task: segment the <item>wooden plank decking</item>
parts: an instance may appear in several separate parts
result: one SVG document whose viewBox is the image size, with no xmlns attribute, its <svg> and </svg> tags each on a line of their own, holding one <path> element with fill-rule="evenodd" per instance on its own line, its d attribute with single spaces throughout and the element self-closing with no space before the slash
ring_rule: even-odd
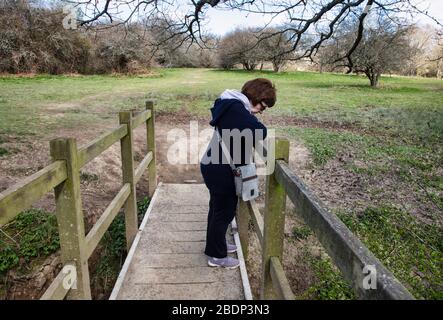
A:
<svg viewBox="0 0 443 320">
<path fill-rule="evenodd" d="M 114 288 L 110 299 L 175 299 L 231 299 L 235 300 L 251 298 L 249 286 L 241 252 L 238 255 L 241 260 L 242 268 L 231 270 L 207 267 L 207 258 L 203 252 L 205 244 L 209 194 L 205 186 L 200 184 L 160 184 L 157 189 L 149 207 L 147 213 Z M 238 242 L 238 235 L 233 236 L 228 231 L 228 241 L 234 242 L 234 238 Z"/>
</svg>

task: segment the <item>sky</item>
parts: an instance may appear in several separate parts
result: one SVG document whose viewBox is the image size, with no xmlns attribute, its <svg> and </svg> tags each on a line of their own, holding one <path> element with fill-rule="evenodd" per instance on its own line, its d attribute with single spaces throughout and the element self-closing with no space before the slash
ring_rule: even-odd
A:
<svg viewBox="0 0 443 320">
<path fill-rule="evenodd" d="M 207 24 L 206 30 L 214 34 L 223 35 L 239 27 L 253 27 L 262 26 L 268 22 L 269 17 L 264 17 L 263 15 L 255 14 L 247 14 L 236 11 L 223 11 L 210 8 L 207 12 L 206 16 Z M 443 23 L 443 0 L 422 0 L 424 9 L 429 6 L 429 14 L 437 18 Z M 418 22 L 423 24 L 430 23 L 434 23 L 426 17 L 421 17 Z M 281 15 L 278 20 L 272 22 L 277 24 L 283 20 L 285 16 Z"/>
</svg>

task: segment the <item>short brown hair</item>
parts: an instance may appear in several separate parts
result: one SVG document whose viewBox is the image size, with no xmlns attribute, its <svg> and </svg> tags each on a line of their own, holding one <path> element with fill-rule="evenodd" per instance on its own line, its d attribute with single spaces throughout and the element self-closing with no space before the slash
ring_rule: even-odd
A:
<svg viewBox="0 0 443 320">
<path fill-rule="evenodd" d="M 276 89 L 274 85 L 270 80 L 263 78 L 258 78 L 246 82 L 243 86 L 241 92 L 251 101 L 253 105 L 255 105 L 261 102 L 265 102 L 268 107 L 274 106 L 276 102 Z"/>
</svg>

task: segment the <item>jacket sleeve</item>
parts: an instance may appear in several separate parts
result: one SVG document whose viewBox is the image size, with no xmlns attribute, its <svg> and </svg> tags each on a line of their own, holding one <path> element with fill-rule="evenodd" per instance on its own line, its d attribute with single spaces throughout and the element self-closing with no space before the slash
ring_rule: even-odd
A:
<svg viewBox="0 0 443 320">
<path fill-rule="evenodd" d="M 231 108 L 221 120 L 220 127 L 224 129 L 237 129 L 242 131 L 249 128 L 252 132 L 252 139 L 253 137 L 252 145 L 255 149 L 257 142 L 262 144 L 267 135 L 267 128 L 252 114 L 239 102 L 231 106 Z M 245 140 L 242 137 L 241 146 L 241 157 L 242 161 L 240 164 L 236 163 L 234 164 L 239 165 L 247 164 L 245 159 L 249 159 L 249 155 L 251 154 L 252 150 L 246 150 Z M 233 147 L 231 144 L 231 157 L 233 154 Z M 261 134 L 256 131 L 260 130 Z M 255 141 L 257 137 L 259 140 Z"/>
<path fill-rule="evenodd" d="M 238 122 L 236 127 L 241 131 L 245 129 L 251 129 L 253 132 L 254 144 L 254 148 L 256 142 L 255 140 L 256 136 L 261 137 L 263 138 L 259 140 L 265 139 L 267 135 L 267 129 L 257 118 L 257 117 L 250 113 L 242 106 L 243 108 L 238 109 L 233 112 L 237 113 L 239 113 L 234 116 L 238 120 L 235 122 Z M 256 131 L 261 131 L 263 135 L 258 135 Z"/>
</svg>

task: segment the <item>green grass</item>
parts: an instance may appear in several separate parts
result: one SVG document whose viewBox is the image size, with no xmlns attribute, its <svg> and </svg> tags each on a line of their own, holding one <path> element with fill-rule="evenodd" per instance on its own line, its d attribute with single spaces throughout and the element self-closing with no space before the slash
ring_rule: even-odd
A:
<svg viewBox="0 0 443 320">
<path fill-rule="evenodd" d="M 21 213 L 10 223 L 7 226 L 0 229 L 0 297 L 4 295 L 5 288 L 1 285 L 5 278 L 7 271 L 14 269 L 24 274 L 30 270 L 34 264 L 37 266 L 40 260 L 59 250 L 60 246 L 56 216 L 52 214 L 39 209 L 31 209 Z M 97 289 L 101 288 L 106 292 L 110 292 L 121 268 L 126 256 L 126 247 L 125 224 L 124 214 L 119 214 L 111 224 L 100 243 L 100 258 L 97 265 L 92 267 L 92 285 Z M 137 202 L 138 208 L 138 218 L 140 223 L 143 218 L 149 204 L 150 199 L 146 197 Z"/>
<path fill-rule="evenodd" d="M 406 285 L 414 296 L 421 299 L 443 299 L 443 230 L 435 225 L 419 224 L 410 214 L 391 207 L 369 207 L 360 215 L 340 213 L 340 217 L 343 221 L 366 245 L 401 282 Z"/>
<path fill-rule="evenodd" d="M 60 246 L 56 217 L 52 214 L 39 209 L 31 209 L 21 213 L 11 222 L 0 229 L 0 299 L 3 299 L 6 295 L 8 277 L 7 272 L 13 269 L 20 275 L 25 275 L 32 271 L 36 267 L 41 266 L 42 261 L 49 255 L 57 251 Z"/>
<path fill-rule="evenodd" d="M 99 176 L 97 174 L 93 173 L 92 173 L 81 171 L 80 173 L 80 177 L 81 181 L 90 182 L 94 181 L 98 181 L 99 180 Z"/>
<path fill-rule="evenodd" d="M 312 166 L 319 170 L 331 159 L 343 161 L 342 167 L 352 173 L 361 177 L 366 181 L 370 178 L 378 188 L 366 189 L 372 196 L 378 198 L 386 191 L 384 184 L 386 178 L 395 180 L 400 189 L 400 183 L 408 185 L 414 197 L 415 205 L 427 203 L 427 212 L 421 212 L 430 221 L 425 223 L 412 213 L 417 208 L 409 206 L 410 212 L 392 207 L 388 198 L 377 207 L 366 207 L 362 212 L 360 208 L 354 207 L 342 212 L 339 216 L 351 230 L 367 245 L 369 249 L 409 289 L 414 296 L 420 299 L 443 299 L 443 230 L 441 226 L 441 214 L 443 210 L 443 180 L 441 173 L 443 154 L 443 146 L 432 139 L 420 141 L 403 137 L 389 137 L 362 133 L 353 133 L 345 131 L 334 131 L 323 128 L 293 128 L 285 127 L 278 130 L 281 134 L 303 142 L 309 148 L 312 158 Z M 329 282 L 327 286 L 322 286 L 318 293 L 318 283 L 311 289 L 319 295 L 342 290 L 341 282 Z M 300 237 L 298 229 L 295 236 Z M 325 282 L 320 278 L 319 283 Z"/>
<path fill-rule="evenodd" d="M 333 264 L 329 257 L 315 257 L 306 252 L 305 253 L 305 260 L 311 268 L 316 279 L 316 282 L 305 291 L 297 297 L 298 299 L 333 300 L 347 300 L 356 299 L 356 295 L 350 285 L 346 283 L 338 269 Z"/>
<path fill-rule="evenodd" d="M 443 82 L 433 79 L 422 79 L 395 77 L 382 79 L 382 87 L 378 89 L 369 88 L 366 78 L 358 76 L 334 74 L 322 74 L 307 72 L 290 72 L 277 74 L 266 72 L 225 71 L 202 69 L 157 69 L 155 76 L 70 76 L 0 77 L 0 136 L 5 133 L 19 135 L 47 133 L 60 127 L 92 124 L 97 121 L 114 120 L 109 116 L 120 110 L 143 105 L 144 99 L 151 98 L 158 100 L 157 109 L 163 111 L 178 111 L 185 110 L 191 113 L 209 115 L 208 110 L 215 98 L 226 88 L 240 88 L 245 81 L 255 77 L 266 77 L 275 82 L 278 90 L 278 103 L 269 112 L 275 115 L 290 116 L 357 125 L 361 127 L 384 132 L 392 130 L 417 134 L 433 134 L 440 138 L 443 126 L 442 104 L 443 98 Z"/>
<path fill-rule="evenodd" d="M 292 228 L 292 235 L 295 240 L 304 240 L 308 238 L 312 233 L 312 232 L 309 227 L 305 226 L 297 227 L 297 226 Z"/>
<path fill-rule="evenodd" d="M 299 139 L 308 147 L 311 153 L 314 164 L 318 166 L 324 165 L 330 160 L 336 158 L 339 151 L 343 151 L 346 147 L 350 146 L 354 149 L 359 149 L 371 143 L 373 139 L 367 136 L 346 132 L 335 132 L 321 128 L 306 128 L 284 127 L 277 129 L 277 133 L 287 136 L 291 139 Z"/>
<path fill-rule="evenodd" d="M 57 223 L 55 216 L 42 210 L 36 209 L 32 209 L 21 213 L 6 227 L 1 229 L 0 238 L 0 274 L 3 274 L 10 269 L 17 267 L 19 265 L 20 259 L 24 259 L 24 266 L 30 263 L 35 258 L 45 257 L 59 249 L 59 241 Z"/>
<path fill-rule="evenodd" d="M 9 151 L 6 149 L 2 147 L 0 147 L 0 157 L 5 155 L 9 154 Z"/>
</svg>

